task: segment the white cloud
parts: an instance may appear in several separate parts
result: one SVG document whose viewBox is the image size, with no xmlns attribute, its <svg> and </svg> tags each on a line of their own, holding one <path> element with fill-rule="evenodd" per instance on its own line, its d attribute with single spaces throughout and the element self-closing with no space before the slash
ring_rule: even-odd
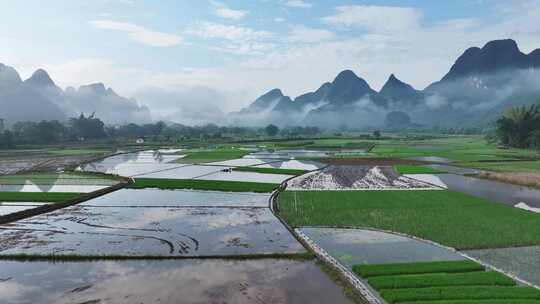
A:
<svg viewBox="0 0 540 304">
<path fill-rule="evenodd" d="M 289 0 L 284 3 L 286 6 L 300 8 L 311 8 L 312 6 L 312 4 L 304 0 Z"/>
<path fill-rule="evenodd" d="M 323 18 L 323 21 L 328 24 L 335 25 L 361 27 L 371 31 L 382 31 L 387 32 L 413 30 L 418 28 L 421 15 L 418 9 L 407 7 L 375 6 L 353 5 L 348 6 L 340 6 L 335 8 L 336 14 Z"/>
<path fill-rule="evenodd" d="M 315 43 L 333 39 L 336 35 L 332 32 L 327 30 L 321 29 L 308 28 L 308 27 L 301 25 L 297 25 L 291 27 L 288 38 L 289 41 L 294 42 Z"/>
<path fill-rule="evenodd" d="M 222 18 L 229 19 L 238 20 L 243 19 L 248 13 L 249 15 L 249 11 L 232 9 L 222 2 L 210 0 L 210 4 L 214 7 L 214 15 L 215 15 Z"/>
<path fill-rule="evenodd" d="M 216 50 L 232 53 L 245 55 L 256 54 L 260 54 L 264 51 L 273 48 L 274 44 L 270 40 L 274 37 L 273 33 L 266 31 L 258 31 L 250 28 L 232 25 L 228 25 L 219 23 L 207 22 L 198 22 L 191 28 L 186 31 L 186 33 L 192 35 L 208 39 L 213 39 L 222 40 L 222 44 L 216 44 L 212 47 Z"/>
<path fill-rule="evenodd" d="M 94 20 L 89 23 L 95 27 L 101 29 L 115 30 L 128 33 L 129 37 L 133 40 L 146 45 L 158 47 L 168 47 L 178 45 L 183 42 L 183 38 L 178 35 L 155 31 L 131 23 L 108 20 Z"/>
<path fill-rule="evenodd" d="M 280 17 L 277 17 L 273 19 L 275 23 L 276 22 L 285 22 L 285 19 Z"/>
</svg>

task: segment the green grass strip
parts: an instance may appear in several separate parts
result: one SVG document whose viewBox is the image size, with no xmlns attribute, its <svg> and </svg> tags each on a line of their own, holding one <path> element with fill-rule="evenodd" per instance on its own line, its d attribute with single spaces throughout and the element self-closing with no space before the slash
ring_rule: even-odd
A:
<svg viewBox="0 0 540 304">
<path fill-rule="evenodd" d="M 446 172 L 424 166 L 412 165 L 397 165 L 393 168 L 395 168 L 396 172 L 402 175 L 405 174 L 439 174 L 446 173 Z"/>
<path fill-rule="evenodd" d="M 446 300 L 470 300 L 521 299 L 533 299 L 540 300 L 540 290 L 530 287 L 512 287 L 490 286 L 467 286 L 465 287 L 443 287 L 423 288 L 389 289 L 380 291 L 381 296 L 390 303 L 400 303 L 408 301 L 423 301 Z"/>
<path fill-rule="evenodd" d="M 378 276 L 401 275 L 414 274 L 440 273 L 457 273 L 479 271 L 484 271 L 484 266 L 469 260 L 464 260 L 462 261 L 444 261 L 428 262 L 406 263 L 384 264 L 354 265 L 353 270 L 355 273 L 365 278 L 368 278 Z"/>
<path fill-rule="evenodd" d="M 61 202 L 78 197 L 83 194 L 79 193 L 71 193 L 49 192 L 0 192 L 0 201 L 3 202 Z"/>
<path fill-rule="evenodd" d="M 308 226 L 343 227 L 368 227 L 404 233 L 432 241 L 458 249 L 481 249 L 540 245 L 540 215 L 461 193 L 452 191 L 432 190 L 415 191 L 405 190 L 395 191 L 285 191 L 279 195 L 279 207 L 281 215 L 294 227 Z"/>
<path fill-rule="evenodd" d="M 271 192 L 279 186 L 278 184 L 250 182 L 228 181 L 198 180 L 188 179 L 163 179 L 141 178 L 136 178 L 134 183 L 128 185 L 128 188 L 137 189 L 149 188 L 170 189 L 183 189 L 208 190 L 238 192 L 248 192 L 267 193 Z"/>
<path fill-rule="evenodd" d="M 271 168 L 256 167 L 238 167 L 231 169 L 234 171 L 248 172 L 252 172 L 270 174 L 275 174 L 294 175 L 302 175 L 310 171 L 305 170 L 293 169 L 289 169 Z"/>
<path fill-rule="evenodd" d="M 410 275 L 381 276 L 370 278 L 367 282 L 376 289 L 420 288 L 425 287 L 461 286 L 514 286 L 515 282 L 510 278 L 498 272 L 491 272 L 480 271 L 476 272 L 456 273 L 440 273 L 432 274 Z"/>
<path fill-rule="evenodd" d="M 489 300 L 454 300 L 432 301 L 427 301 L 399 302 L 402 304 L 538 304 L 538 300 L 528 299 L 513 299 L 515 300 L 510 299 L 498 300 L 491 299 Z"/>
</svg>

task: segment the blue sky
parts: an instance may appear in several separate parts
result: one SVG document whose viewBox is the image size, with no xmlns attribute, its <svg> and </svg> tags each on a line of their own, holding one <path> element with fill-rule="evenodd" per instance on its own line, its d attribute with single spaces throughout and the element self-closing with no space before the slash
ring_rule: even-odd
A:
<svg viewBox="0 0 540 304">
<path fill-rule="evenodd" d="M 13 66 L 26 78 L 37 68 L 45 68 L 60 86 L 77 86 L 93 82 L 103 82 L 123 95 L 134 97 L 151 107 L 155 117 L 170 117 L 194 110 L 208 109 L 225 112 L 238 109 L 271 88 L 278 87 L 292 97 L 317 88 L 324 82 L 332 80 L 340 70 L 351 69 L 368 81 L 374 89 L 379 89 L 391 73 L 420 89 L 443 76 L 456 58 L 469 46 L 480 46 L 493 39 L 514 38 L 525 53 L 540 47 L 540 0 L 385 1 L 319 0 L 159 0 L 28 0 L 22 1 L 0 0 L 0 62 Z"/>
</svg>

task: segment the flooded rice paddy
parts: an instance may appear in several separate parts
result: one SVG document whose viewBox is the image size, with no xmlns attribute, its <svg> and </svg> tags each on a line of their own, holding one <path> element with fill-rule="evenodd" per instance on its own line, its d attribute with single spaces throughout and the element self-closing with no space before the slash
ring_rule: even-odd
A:
<svg viewBox="0 0 540 304">
<path fill-rule="evenodd" d="M 43 205 L 48 203 L 27 202 L 0 202 L 0 216 L 4 216 L 12 213 L 21 211 L 35 208 Z"/>
<path fill-rule="evenodd" d="M 314 161 L 294 160 L 288 160 L 286 161 L 281 161 L 268 163 L 260 165 L 256 165 L 256 167 L 266 168 L 287 169 L 310 170 L 308 171 L 320 169 L 326 165 L 319 162 Z"/>
<path fill-rule="evenodd" d="M 349 268 L 356 264 L 374 264 L 397 263 L 430 261 L 445 260 L 460 260 L 465 259 L 460 255 L 447 249 L 425 242 L 401 236 L 377 231 L 357 229 L 317 228 L 308 228 L 304 227 L 299 229 L 301 231 L 340 262 Z"/>
<path fill-rule="evenodd" d="M 34 262 L 30 263 L 5 261 L 0 261 L 0 298 L 4 304 L 65 303 L 111 303 L 120 304 L 145 303 L 161 303 L 165 304 L 188 303 L 196 304 L 219 303 L 251 304 L 256 303 L 280 304 L 351 303 L 342 292 L 319 268 L 313 261 L 298 261 L 265 259 L 239 261 L 209 260 L 126 261 L 79 262 L 61 263 Z"/>
<path fill-rule="evenodd" d="M 397 175 L 394 171 L 392 167 L 374 166 L 376 167 L 362 166 L 348 166 L 329 166 L 319 171 L 312 172 L 293 179 L 288 182 L 288 189 L 293 190 L 337 190 L 388 189 L 429 189 L 434 187 L 432 185 Z"/>
<path fill-rule="evenodd" d="M 246 166 L 252 166 L 264 164 L 272 162 L 276 162 L 276 160 L 274 159 L 267 159 L 255 157 L 250 157 L 250 155 L 248 155 L 244 157 L 243 158 L 230 160 L 215 162 L 207 163 L 210 165 L 229 166 L 233 167 Z"/>
<path fill-rule="evenodd" d="M 216 166 L 196 165 L 185 165 L 170 169 L 165 169 L 160 171 L 152 172 L 141 174 L 136 175 L 135 177 L 146 178 L 175 179 L 191 179 L 222 171 L 227 167 Z"/>
<path fill-rule="evenodd" d="M 245 158 L 255 158 L 278 159 L 285 159 L 304 158 L 315 157 L 313 158 L 322 157 L 326 157 L 330 155 L 330 153 L 325 151 L 312 150 L 298 149 L 293 149 L 289 150 L 264 151 L 252 153 Z"/>
<path fill-rule="evenodd" d="M 540 246 L 532 246 L 530 247 L 504 248 L 495 249 L 477 250 L 465 251 L 465 253 L 469 255 L 504 271 L 512 274 L 524 280 L 537 286 L 540 286 Z"/>
<path fill-rule="evenodd" d="M 138 189 L 122 189 L 117 191 L 98 197 L 80 204 L 82 206 L 105 207 L 243 207 L 247 208 L 254 207 L 269 207 L 270 194 L 247 193 L 209 191 L 183 190 Z"/>
<path fill-rule="evenodd" d="M 489 180 L 452 174 L 439 174 L 438 176 L 447 186 L 451 190 L 457 191 L 461 192 L 493 201 L 503 203 L 514 206 L 520 203 L 524 203 L 531 207 L 540 208 L 540 189 L 538 189 L 522 186 L 515 185 Z"/>
<path fill-rule="evenodd" d="M 92 172 L 97 172 L 120 175 L 123 176 L 131 176 L 147 172 L 153 172 L 182 166 L 179 164 L 170 163 L 182 157 L 181 155 L 159 153 L 159 151 L 144 151 L 142 152 L 125 153 L 116 155 L 80 166 L 77 170 Z"/>
<path fill-rule="evenodd" d="M 267 183 L 279 184 L 288 179 L 293 177 L 292 175 L 274 174 L 268 174 L 252 172 L 230 171 L 221 171 L 206 175 L 196 178 L 202 180 L 228 181 L 250 182 Z"/>
<path fill-rule="evenodd" d="M 444 157 L 432 156 L 421 156 L 419 157 L 413 157 L 407 158 L 411 160 L 430 162 L 441 163 L 450 163 L 453 161 L 449 159 Z"/>
<path fill-rule="evenodd" d="M 304 252 L 303 248 L 273 215 L 267 208 L 158 208 L 98 207 L 74 206 L 31 218 L 0 226 L 0 254 L 45 254 L 112 255 L 143 256 L 155 255 L 162 256 L 215 256 L 249 254 L 286 253 Z"/>
</svg>

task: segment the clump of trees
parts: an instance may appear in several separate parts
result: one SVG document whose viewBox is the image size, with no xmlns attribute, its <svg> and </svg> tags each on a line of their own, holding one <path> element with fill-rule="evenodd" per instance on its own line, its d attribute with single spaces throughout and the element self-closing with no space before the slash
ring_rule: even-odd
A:
<svg viewBox="0 0 540 304">
<path fill-rule="evenodd" d="M 0 148 L 12 148 L 18 145 L 79 143 L 86 142 L 96 143 L 103 142 L 112 143 L 126 141 L 131 142 L 138 138 L 156 142 L 176 142 L 193 140 L 198 141 L 231 141 L 272 137 L 293 138 L 310 137 L 320 134 L 321 130 L 316 127 L 307 127 L 295 126 L 280 128 L 274 125 L 261 128 L 249 127 L 227 127 L 210 124 L 199 126 L 187 126 L 180 124 L 168 124 L 161 122 L 140 125 L 132 123 L 123 125 L 107 126 L 93 114 L 88 116 L 82 115 L 72 118 L 64 123 L 57 121 L 25 122 L 17 122 L 9 129 L 0 134 Z"/>
<path fill-rule="evenodd" d="M 506 111 L 496 122 L 496 131 L 497 137 L 503 145 L 519 148 L 540 148 L 540 105 L 523 106 L 512 108 Z"/>
</svg>

